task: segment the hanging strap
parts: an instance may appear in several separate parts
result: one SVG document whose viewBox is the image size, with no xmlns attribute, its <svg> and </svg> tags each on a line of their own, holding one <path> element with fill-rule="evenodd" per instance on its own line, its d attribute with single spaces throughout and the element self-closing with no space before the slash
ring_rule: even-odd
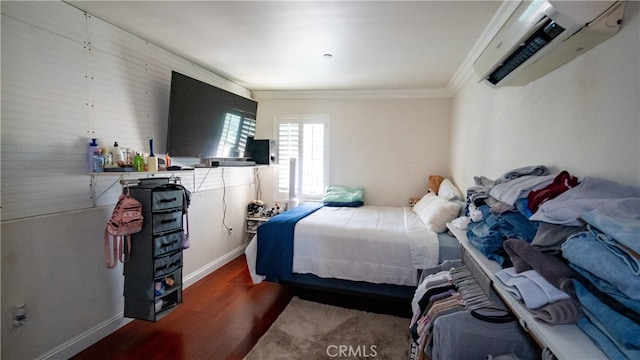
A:
<svg viewBox="0 0 640 360">
<path fill-rule="evenodd" d="M 190 236 L 189 227 L 188 212 L 188 208 L 190 204 L 190 193 L 181 183 L 179 185 L 183 192 L 183 212 L 185 219 L 185 229 L 183 243 L 183 249 L 188 249 L 190 246 Z M 178 183 L 180 180 L 178 177 Z"/>
<path fill-rule="evenodd" d="M 125 236 L 119 236 L 119 255 L 120 262 L 124 263 L 125 261 L 129 259 L 131 250 L 131 235 L 127 235 Z M 125 252 L 124 243 L 126 239 L 126 243 L 127 247 Z"/>
<path fill-rule="evenodd" d="M 188 217 L 188 212 L 185 212 L 185 221 L 186 227 L 184 235 L 183 245 L 183 249 L 188 249 L 190 246 L 189 224 Z"/>
<path fill-rule="evenodd" d="M 118 260 L 123 263 L 129 259 L 131 250 L 131 235 L 121 236 L 111 236 L 105 228 L 104 244 L 105 252 L 105 263 L 107 268 L 115 268 L 117 264 Z M 126 248 L 123 246 L 126 238 Z M 111 239 L 113 239 L 113 244 L 111 244 Z"/>
<path fill-rule="evenodd" d="M 118 257 L 118 249 L 115 237 L 114 240 L 113 246 L 111 246 L 110 240 L 112 237 L 105 228 L 104 242 L 105 252 L 105 263 L 107 268 L 113 268 L 116 266 Z M 113 257 L 112 254 L 112 248 L 113 250 Z"/>
</svg>

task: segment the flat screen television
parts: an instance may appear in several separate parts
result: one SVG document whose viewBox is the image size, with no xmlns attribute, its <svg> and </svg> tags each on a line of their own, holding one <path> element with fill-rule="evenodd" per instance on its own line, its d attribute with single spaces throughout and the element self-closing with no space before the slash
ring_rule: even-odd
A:
<svg viewBox="0 0 640 360">
<path fill-rule="evenodd" d="M 257 102 L 179 73 L 173 70 L 171 81 L 169 117 L 167 139 L 167 152 L 173 157 L 195 158 L 221 160 L 244 160 L 245 148 L 247 144 L 247 139 L 254 136 L 256 124 Z"/>
</svg>

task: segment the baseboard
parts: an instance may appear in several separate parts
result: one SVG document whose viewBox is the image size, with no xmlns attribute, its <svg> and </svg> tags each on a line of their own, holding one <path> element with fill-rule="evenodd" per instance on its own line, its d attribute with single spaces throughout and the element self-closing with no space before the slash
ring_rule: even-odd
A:
<svg viewBox="0 0 640 360">
<path fill-rule="evenodd" d="M 227 253 L 201 268 L 183 277 L 183 288 L 186 288 L 194 284 L 205 277 L 226 264 L 237 257 L 243 254 L 246 246 L 244 244 L 239 247 Z"/>
<path fill-rule="evenodd" d="M 114 317 L 96 326 L 75 338 L 65 343 L 64 343 L 38 358 L 39 359 L 68 359 L 124 326 L 134 319 L 123 318 L 123 311 Z"/>
<path fill-rule="evenodd" d="M 38 359 L 68 359 L 94 344 L 134 320 L 123 317 L 123 311 L 112 318 L 96 326 L 73 339 L 67 342 L 62 344 L 39 357 Z M 186 288 L 195 283 L 244 253 L 245 245 L 241 246 L 227 253 L 201 268 L 183 278 L 183 287 Z"/>
</svg>

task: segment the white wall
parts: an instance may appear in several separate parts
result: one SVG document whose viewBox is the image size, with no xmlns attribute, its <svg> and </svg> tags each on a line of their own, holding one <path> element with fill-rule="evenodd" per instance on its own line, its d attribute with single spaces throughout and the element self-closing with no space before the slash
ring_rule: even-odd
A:
<svg viewBox="0 0 640 360">
<path fill-rule="evenodd" d="M 451 169 L 455 181 L 464 189 L 473 184 L 473 175 L 483 175 L 494 179 L 507 171 L 521 166 L 543 164 L 558 170 L 565 169 L 578 177 L 593 176 L 609 179 L 630 185 L 640 185 L 640 52 L 638 2 L 628 2 L 622 29 L 612 38 L 560 68 L 527 86 L 493 89 L 486 85 L 477 83 L 477 78 L 469 79 L 453 100 L 452 110 Z"/>
<path fill-rule="evenodd" d="M 123 286 L 122 265 L 108 270 L 104 263 L 104 230 L 120 191 L 118 176 L 101 175 L 92 180 L 86 169 L 87 138 L 95 136 L 106 144 L 118 139 L 122 146 L 146 150 L 149 137 L 156 139 L 156 153 L 163 153 L 166 140 L 170 78 L 173 69 L 247 97 L 249 91 L 160 48 L 62 2 L 2 2 L 2 138 L 1 309 L 1 357 L 6 359 L 67 358 L 123 325 Z M 199 169 L 193 173 L 182 173 L 183 184 L 194 192 L 189 214 L 191 248 L 184 252 L 183 275 L 188 286 L 241 253 L 244 245 L 243 229 L 246 205 L 253 197 L 253 170 L 249 168 Z M 12 305 L 26 303 L 27 323 L 19 329 L 9 330 Z M 90 184 L 97 190 L 96 208 L 91 198 Z M 223 217 L 234 231 L 230 236 L 223 225 Z M 227 205 L 227 214 L 223 216 L 223 200 Z"/>
<path fill-rule="evenodd" d="M 363 99 L 259 99 L 257 135 L 260 139 L 273 137 L 273 118 L 282 115 L 328 114 L 330 118 L 330 185 L 365 186 L 365 204 L 380 205 L 406 206 L 410 197 L 423 195 L 427 190 L 428 176 L 434 174 L 449 175 L 450 98 L 416 98 L 394 99 L 389 98 Z M 263 193 L 270 202 L 271 183 L 264 182 Z"/>
<path fill-rule="evenodd" d="M 155 137 L 163 145 L 166 125 L 168 90 L 165 69 L 176 67 L 243 94 L 249 93 L 204 70 L 95 18 L 89 19 L 73 7 L 59 2 L 2 2 L 2 216 L 2 224 L 1 313 L 2 357 L 9 359 L 35 358 L 46 355 L 63 358 L 122 324 L 122 269 L 108 270 L 103 265 L 102 233 L 115 199 L 109 191 L 94 209 L 88 196 L 89 177 L 84 173 L 84 144 L 89 130 L 111 140 L 122 132 L 131 146 L 144 146 L 147 137 Z M 628 2 L 626 22 L 618 35 L 551 74 L 525 87 L 493 90 L 471 78 L 453 100 L 445 98 L 297 99 L 262 99 L 259 104 L 257 138 L 273 138 L 273 118 L 278 115 L 329 114 L 331 123 L 331 184 L 365 185 L 367 203 L 379 205 L 405 205 L 408 197 L 425 193 L 429 174 L 451 175 L 462 190 L 471 184 L 473 175 L 496 177 L 509 169 L 531 164 L 544 164 L 580 175 L 599 176 L 638 186 L 640 182 L 640 106 L 638 2 Z M 245 207 L 255 192 L 247 168 L 225 171 L 225 177 L 236 178 L 224 192 L 220 186 L 222 171 L 216 170 L 208 178 L 212 185 L 194 195 L 190 217 L 193 247 L 185 252 L 185 275 L 194 281 L 223 262 L 242 245 L 241 230 L 228 237 L 222 226 L 222 198 L 226 193 L 228 225 L 239 231 L 242 227 Z M 73 196 L 74 202 L 63 204 L 61 213 L 34 215 L 32 209 L 14 209 L 24 198 L 37 206 L 50 191 L 65 186 L 65 198 Z M 17 302 L 27 303 L 28 323 L 21 331 L 8 330 L 10 307 Z M 10 102 L 13 81 L 23 81 L 35 97 L 24 98 L 25 102 Z M 272 168 L 260 168 L 264 197 L 270 197 Z M 139 93 L 135 87 L 141 77 L 152 76 L 151 93 Z M 82 42 L 91 39 L 99 55 L 87 55 Z M 29 131 L 36 131 L 37 139 L 46 139 L 51 148 L 30 141 Z M 143 102 L 142 108 L 118 99 L 130 99 L 129 95 Z M 84 97 L 90 95 L 96 107 L 83 108 Z M 70 75 L 50 78 L 53 69 L 62 69 Z M 46 197 L 49 208 L 60 199 Z M 86 81 L 86 74 L 107 75 Z M 68 93 L 59 90 L 61 85 L 76 90 Z M 51 47 L 57 39 L 63 42 L 62 48 Z M 19 162 L 33 159 L 32 167 Z M 44 189 L 39 194 L 24 189 Z M 68 50 L 79 56 L 70 58 Z M 117 82 L 122 78 L 137 81 Z M 61 124 L 68 127 L 58 133 Z M 201 170 L 196 185 L 204 175 Z"/>
<path fill-rule="evenodd" d="M 122 264 L 113 269 L 107 269 L 104 264 L 104 229 L 113 208 L 104 206 L 90 209 L 2 222 L 2 349 L 2 359 L 32 359 L 44 356 L 65 359 L 126 323 L 122 316 L 124 306 Z M 202 191 L 193 194 L 189 215 L 191 247 L 184 251 L 183 277 L 187 287 L 243 252 L 243 230 L 246 205 L 251 199 L 250 185 L 237 185 L 221 190 Z M 27 303 L 27 324 L 18 330 L 9 330 L 11 306 L 18 303 Z M 223 193 L 227 203 L 226 225 L 235 229 L 229 236 L 222 224 Z M 251 169 L 230 169 L 245 172 Z M 220 172 L 209 176 L 220 176 Z"/>
</svg>

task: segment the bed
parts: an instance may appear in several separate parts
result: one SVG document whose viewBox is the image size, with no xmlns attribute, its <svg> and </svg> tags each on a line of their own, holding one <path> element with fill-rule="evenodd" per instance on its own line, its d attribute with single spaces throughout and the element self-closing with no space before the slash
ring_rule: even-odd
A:
<svg viewBox="0 0 640 360">
<path fill-rule="evenodd" d="M 439 203 L 438 210 L 446 203 L 447 215 L 437 219 L 445 230 L 430 226 L 433 219 L 421 215 L 420 210 L 426 205 L 419 202 L 415 207 L 353 206 L 340 206 L 334 203 L 330 206 L 324 206 L 320 203 L 303 205 L 274 217 L 258 228 L 258 234 L 251 241 L 246 250 L 247 260 L 254 284 L 261 281 L 285 282 L 344 290 L 351 290 L 387 296 L 411 296 L 417 284 L 420 270 L 433 267 L 445 260 L 460 258 L 460 245 L 456 238 L 446 232 L 446 222 L 459 215 L 461 204 L 438 199 L 433 193 L 429 198 L 432 203 Z"/>
</svg>

